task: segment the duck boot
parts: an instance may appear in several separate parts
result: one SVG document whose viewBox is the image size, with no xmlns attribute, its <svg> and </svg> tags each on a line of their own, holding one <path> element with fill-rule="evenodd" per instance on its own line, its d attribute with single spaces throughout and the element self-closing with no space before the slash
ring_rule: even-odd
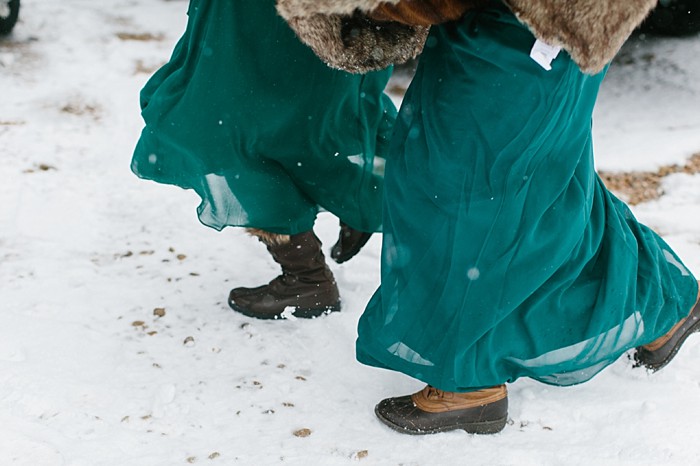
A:
<svg viewBox="0 0 700 466">
<path fill-rule="evenodd" d="M 399 432 L 414 435 L 423 435 L 461 429 L 469 433 L 480 434 L 493 434 L 501 431 L 506 426 L 508 405 L 506 385 L 502 385 L 464 393 L 448 392 L 429 386 L 412 395 L 385 399 L 376 406 L 375 413 L 379 420 L 389 427 Z"/>
<path fill-rule="evenodd" d="M 340 231 L 338 240 L 331 250 L 331 258 L 338 263 L 344 263 L 356 255 L 372 236 L 372 233 L 364 232 L 357 230 L 342 222 L 340 222 Z"/>
<path fill-rule="evenodd" d="M 314 318 L 324 314 L 340 310 L 340 300 L 337 285 L 331 272 L 326 263 L 321 248 L 321 242 L 312 231 L 289 236 L 270 234 L 256 230 L 251 232 L 264 243 L 273 258 L 282 267 L 282 274 L 265 285 L 253 288 L 242 287 L 231 290 L 228 302 L 232 309 L 247 316 L 262 319 L 275 319 L 291 317 L 304 318 Z"/>
<path fill-rule="evenodd" d="M 664 335 L 656 340 L 646 345 L 637 348 L 634 355 L 635 363 L 635 367 L 645 367 L 654 373 L 666 366 L 676 355 L 687 338 L 692 334 L 696 332 L 700 332 L 700 300 L 694 306 L 688 316 L 679 322 L 669 331 Z"/>
</svg>

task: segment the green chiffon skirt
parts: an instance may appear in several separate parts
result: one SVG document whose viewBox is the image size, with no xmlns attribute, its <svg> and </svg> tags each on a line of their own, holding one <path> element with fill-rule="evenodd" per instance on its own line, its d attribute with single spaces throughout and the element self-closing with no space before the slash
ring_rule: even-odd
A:
<svg viewBox="0 0 700 466">
<path fill-rule="evenodd" d="M 232 226 L 252 227 L 283 234 L 294 234 L 311 229 L 319 208 L 330 211 L 352 227 L 364 231 L 377 231 L 381 226 L 381 203 L 385 154 L 396 111 L 390 99 L 382 93 L 390 74 L 388 70 L 361 76 L 328 69 L 294 34 L 276 13 L 273 0 L 191 0 L 189 7 L 189 23 L 169 62 L 150 79 L 141 93 L 142 114 L 146 124 L 134 153 L 131 169 L 140 177 L 195 190 L 202 199 L 198 212 L 201 222 L 216 229 Z"/>
<path fill-rule="evenodd" d="M 584 75 L 563 51 L 552 63 L 553 70 L 547 72 L 528 56 L 536 39 L 506 8 L 495 2 L 488 10 L 468 14 L 461 21 L 432 28 L 414 80 L 401 107 L 386 166 L 381 285 L 361 317 L 356 349 L 359 362 L 404 373 L 447 391 L 467 391 L 530 377 L 550 384 L 567 385 L 586 381 L 630 348 L 655 340 L 688 314 L 697 296 L 697 282 L 668 245 L 648 228 L 638 223 L 626 205 L 607 190 L 594 171 L 590 119 L 603 75 Z"/>
</svg>

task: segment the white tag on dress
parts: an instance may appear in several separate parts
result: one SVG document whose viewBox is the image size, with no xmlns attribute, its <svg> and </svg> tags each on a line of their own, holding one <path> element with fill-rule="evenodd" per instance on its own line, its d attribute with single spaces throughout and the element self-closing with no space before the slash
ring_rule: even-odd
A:
<svg viewBox="0 0 700 466">
<path fill-rule="evenodd" d="M 548 71 L 552 69 L 551 63 L 557 56 L 561 49 L 561 46 L 552 46 L 543 42 L 538 39 L 532 48 L 529 56 L 543 68 Z"/>
</svg>

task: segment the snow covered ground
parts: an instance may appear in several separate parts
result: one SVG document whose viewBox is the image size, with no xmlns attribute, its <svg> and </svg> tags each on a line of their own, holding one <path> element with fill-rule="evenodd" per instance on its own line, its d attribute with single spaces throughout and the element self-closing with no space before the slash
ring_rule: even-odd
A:
<svg viewBox="0 0 700 466">
<path fill-rule="evenodd" d="M 185 23 L 186 0 L 23 0 L 20 21 L 11 37 L 0 41 L 0 464 L 37 466 L 293 465 L 700 465 L 700 336 L 689 341 L 672 365 L 654 376 L 635 369 L 626 356 L 586 385 L 558 389 L 523 379 L 510 386 L 510 424 L 495 436 L 472 436 L 458 432 L 418 438 L 399 435 L 374 420 L 373 407 L 383 397 L 412 392 L 423 385 L 402 375 L 361 366 L 353 357 L 356 322 L 378 281 L 380 239 L 376 236 L 355 260 L 340 266 L 331 264 L 344 298 L 344 312 L 311 321 L 262 322 L 230 312 L 225 300 L 231 286 L 260 284 L 277 275 L 277 269 L 260 244 L 234 228 L 219 233 L 201 226 L 193 212 L 199 200 L 193 193 L 139 180 L 129 172 L 130 154 L 141 129 L 137 93 L 151 72 L 166 60 Z M 599 167 L 609 170 L 647 170 L 685 160 L 700 148 L 700 37 L 647 41 L 632 39 L 610 71 L 596 111 L 596 144 Z M 674 174 L 665 181 L 663 198 L 634 207 L 635 214 L 666 236 L 690 267 L 700 274 L 700 175 Z M 335 240 L 337 220 L 322 214 L 317 229 L 327 248 Z"/>
</svg>

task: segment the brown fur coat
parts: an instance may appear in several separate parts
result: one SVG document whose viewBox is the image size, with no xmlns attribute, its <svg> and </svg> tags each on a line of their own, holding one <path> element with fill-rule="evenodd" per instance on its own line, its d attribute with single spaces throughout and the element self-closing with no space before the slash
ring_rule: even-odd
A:
<svg viewBox="0 0 700 466">
<path fill-rule="evenodd" d="M 385 68 L 393 64 L 403 63 L 417 56 L 422 50 L 429 28 L 424 26 L 407 25 L 396 22 L 375 21 L 359 10 L 339 13 L 315 13 L 311 10 L 285 10 L 285 0 L 278 0 L 278 10 L 303 43 L 307 45 L 329 66 L 354 73 L 364 73 Z"/>
<path fill-rule="evenodd" d="M 369 13 L 370 18 L 377 20 L 386 22 L 391 21 L 398 22 L 409 25 L 429 26 L 459 19 L 466 12 L 472 9 L 477 8 L 488 3 L 489 0 L 432 0 L 428 1 L 420 0 L 403 0 L 398 3 L 383 3 Z"/>
<path fill-rule="evenodd" d="M 331 66 L 355 72 L 363 72 L 404 61 L 419 53 L 427 32 L 427 26 L 411 26 L 395 22 L 377 23 L 360 12 L 369 13 L 380 7 L 397 7 L 401 0 L 277 0 L 277 8 L 303 41 Z M 521 22 L 527 25 L 536 37 L 551 45 L 558 45 L 567 51 L 584 72 L 597 73 L 612 59 L 624 42 L 655 5 L 658 0 L 504 0 Z M 439 0 L 410 0 L 416 2 L 434 3 Z"/>
</svg>

